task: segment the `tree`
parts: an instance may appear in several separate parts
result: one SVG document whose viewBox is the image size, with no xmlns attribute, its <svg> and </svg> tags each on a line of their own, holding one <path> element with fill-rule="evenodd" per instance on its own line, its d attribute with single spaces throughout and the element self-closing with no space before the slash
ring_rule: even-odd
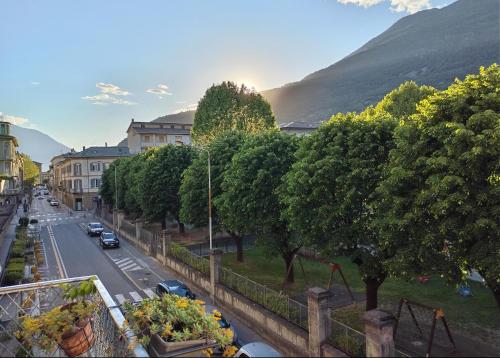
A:
<svg viewBox="0 0 500 358">
<path fill-rule="evenodd" d="M 249 136 L 238 152 L 234 156 L 222 182 L 222 193 L 215 198 L 215 205 L 226 228 L 241 233 L 256 233 L 259 245 L 265 246 L 269 254 L 279 254 L 285 262 L 287 273 L 284 280 L 289 283 L 294 281 L 293 264 L 293 258 L 302 245 L 300 238 L 289 230 L 288 223 L 281 215 L 282 206 L 278 199 L 278 190 L 282 177 L 289 169 L 295 159 L 294 154 L 298 146 L 299 138 L 276 131 L 268 131 Z"/>
<path fill-rule="evenodd" d="M 39 168 L 32 160 L 29 155 L 22 153 L 24 154 L 21 154 L 23 162 L 23 176 L 24 186 L 27 188 L 31 188 L 39 177 L 40 176 L 40 172 Z"/>
<path fill-rule="evenodd" d="M 124 197 L 124 205 L 128 213 L 138 217 L 142 215 L 142 209 L 140 203 L 140 189 L 142 185 L 147 185 L 147 181 L 144 175 L 147 161 L 153 152 L 151 151 L 147 151 L 130 157 L 130 162 L 128 166 L 128 172 L 124 172 L 124 179 L 126 183 L 127 190 L 123 193 Z"/>
<path fill-rule="evenodd" d="M 247 88 L 243 84 L 240 88 L 234 82 L 224 82 L 218 85 L 214 85 L 207 90 L 204 96 L 198 104 L 194 119 L 194 123 L 191 134 L 194 141 L 199 144 L 206 144 L 212 140 L 220 133 L 227 130 L 239 130 L 247 132 L 256 132 L 277 127 L 276 122 L 269 103 L 258 93 Z"/>
<path fill-rule="evenodd" d="M 169 144 L 164 146 L 152 149 L 149 157 L 147 158 L 142 181 L 139 190 L 140 205 L 146 219 L 163 223 L 161 227 L 166 228 L 165 218 L 175 219 L 178 223 L 180 232 L 184 233 L 184 225 L 180 220 L 179 214 L 180 208 L 180 203 L 179 190 L 181 182 L 182 174 L 189 166 L 195 156 L 195 149 L 189 146 L 182 145 L 178 146 Z"/>
<path fill-rule="evenodd" d="M 298 160 L 284 179 L 281 199 L 286 208 L 284 214 L 293 228 L 305 239 L 307 244 L 320 250 L 324 256 L 333 258 L 339 255 L 348 256 L 357 265 L 362 279 L 366 286 L 366 310 L 376 308 L 378 303 L 378 289 L 388 275 L 384 262 L 393 255 L 392 251 L 386 250 L 380 244 L 378 235 L 373 223 L 376 217 L 375 206 L 378 200 L 375 191 L 380 181 L 390 150 L 394 148 L 393 133 L 400 117 L 416 111 L 416 102 L 435 91 L 427 87 L 420 88 L 413 83 L 405 83 L 387 95 L 377 106 L 368 108 L 360 114 L 352 113 L 335 115 L 310 136 L 305 139 L 297 153 Z"/>
<path fill-rule="evenodd" d="M 428 267 L 439 270 L 447 269 L 443 272 L 452 282 L 460 282 L 471 268 L 475 268 L 482 275 L 500 307 L 500 92 L 500 69 L 496 64 L 486 69 L 482 67 L 478 74 L 468 76 L 462 81 L 457 80 L 446 90 L 435 94 L 421 102 L 415 115 L 403 121 L 395 134 L 396 147 L 391 154 L 386 177 L 378 189 L 383 199 L 379 213 L 383 213 L 379 223 L 388 251 L 397 246 L 404 248 L 391 264 L 392 271 L 406 271 L 397 266 L 402 263 L 408 266 L 423 264 Z"/>
<path fill-rule="evenodd" d="M 180 216 L 182 221 L 193 224 L 198 227 L 203 227 L 208 225 L 208 153 L 204 149 L 184 173 L 180 189 L 181 203 L 181 207 Z M 206 148 L 210 153 L 212 201 L 216 198 L 220 196 L 222 191 L 221 184 L 234 155 L 239 149 L 243 143 L 244 139 L 244 133 L 239 131 L 227 131 L 217 136 Z M 237 248 L 236 253 L 237 261 L 243 262 L 243 246 L 242 237 L 237 231 L 232 231 L 226 227 L 221 219 L 215 206 L 212 203 L 212 214 L 213 232 L 220 232 L 227 231 L 233 239 Z"/>
</svg>

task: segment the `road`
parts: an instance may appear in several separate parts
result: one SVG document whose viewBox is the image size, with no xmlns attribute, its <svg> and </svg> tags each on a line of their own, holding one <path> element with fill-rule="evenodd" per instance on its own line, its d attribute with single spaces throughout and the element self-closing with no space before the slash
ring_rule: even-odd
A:
<svg viewBox="0 0 500 358">
<path fill-rule="evenodd" d="M 60 208 L 50 206 L 47 200 L 34 198 L 29 217 L 38 219 L 42 229 L 41 238 L 47 266 L 40 268 L 43 280 L 91 275 L 97 275 L 117 303 L 122 304 L 125 300 L 137 301 L 154 296 L 155 287 L 160 280 L 179 278 L 176 274 L 163 268 L 161 264 L 155 259 L 142 253 L 124 239 L 120 240 L 120 248 L 108 249 L 104 250 L 99 246 L 97 237 L 89 237 L 86 233 L 86 225 L 91 221 L 95 221 L 90 213 L 74 212 L 70 216 L 70 210 L 62 205 Z M 218 307 L 228 322 L 230 322 L 238 334 L 238 341 L 240 345 L 256 341 L 267 341 L 252 330 L 243 322 L 236 317 L 224 311 L 223 307 Z M 193 289 L 198 298 L 209 302 L 208 298 Z"/>
</svg>

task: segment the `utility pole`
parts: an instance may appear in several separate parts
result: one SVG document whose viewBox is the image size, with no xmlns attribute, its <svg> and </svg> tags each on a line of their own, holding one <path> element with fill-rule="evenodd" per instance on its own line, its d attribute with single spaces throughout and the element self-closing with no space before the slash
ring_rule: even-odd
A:
<svg viewBox="0 0 500 358">
<path fill-rule="evenodd" d="M 117 228 L 117 222 L 116 224 L 117 218 L 115 220 L 115 216 L 117 216 L 118 205 L 118 194 L 117 179 L 116 164 L 114 167 L 114 174 L 115 192 L 115 213 L 113 213 L 113 221 L 114 231 L 116 234 Z"/>
<path fill-rule="evenodd" d="M 212 213 L 211 194 L 211 169 L 210 164 L 211 166 L 210 159 L 210 153 L 207 149 L 208 157 L 208 202 L 209 222 L 209 230 L 210 250 L 212 250 Z"/>
</svg>

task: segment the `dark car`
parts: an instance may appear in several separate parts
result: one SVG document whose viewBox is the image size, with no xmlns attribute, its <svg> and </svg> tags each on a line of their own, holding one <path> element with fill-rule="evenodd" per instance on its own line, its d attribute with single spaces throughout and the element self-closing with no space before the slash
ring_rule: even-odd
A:
<svg viewBox="0 0 500 358">
<path fill-rule="evenodd" d="M 95 222 L 91 223 L 90 222 L 87 226 L 87 234 L 90 236 L 97 236 L 102 234 L 104 230 L 104 228 L 101 223 Z"/>
<path fill-rule="evenodd" d="M 156 293 L 160 296 L 167 294 L 174 294 L 182 297 L 186 297 L 192 299 L 196 298 L 195 294 L 191 292 L 191 291 L 185 284 L 178 280 L 166 280 L 159 283 L 156 288 Z"/>
<path fill-rule="evenodd" d="M 114 233 L 110 232 L 102 232 L 101 236 L 100 237 L 100 245 L 101 245 L 103 249 L 111 247 L 120 247 L 120 243 L 118 238 Z"/>
</svg>

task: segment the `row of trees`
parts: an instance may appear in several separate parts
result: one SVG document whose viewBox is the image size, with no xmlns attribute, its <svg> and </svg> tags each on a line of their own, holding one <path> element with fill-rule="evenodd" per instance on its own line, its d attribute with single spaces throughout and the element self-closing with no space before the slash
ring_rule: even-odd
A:
<svg viewBox="0 0 500 358">
<path fill-rule="evenodd" d="M 207 158 L 210 154 L 212 175 L 213 215 L 216 230 L 229 232 L 240 245 L 243 234 L 254 234 L 270 255 L 280 255 L 286 264 L 286 281 L 293 282 L 292 256 L 303 246 L 316 248 L 331 259 L 339 255 L 349 256 L 356 265 L 366 286 L 367 310 L 377 307 L 377 291 L 388 276 L 409 277 L 424 273 L 440 273 L 455 282 L 463 280 L 471 268 L 476 268 L 485 279 L 500 308 L 500 154 L 500 69 L 494 65 L 451 85 L 443 91 L 409 82 L 392 91 L 379 103 L 360 113 L 337 114 L 309 136 L 301 139 L 276 131 L 274 118 L 262 121 L 257 112 L 248 111 L 248 102 L 232 100 L 227 113 L 222 113 L 217 103 L 241 90 L 224 84 L 207 92 L 199 107 L 194 125 L 203 147 L 165 146 L 134 157 L 117 161 L 118 207 L 153 220 L 162 220 L 167 217 L 199 226 L 208 225 Z M 113 166 L 105 172 L 102 192 L 106 201 L 113 202 Z M 253 100 L 264 101 L 260 95 L 252 93 Z M 238 250 L 238 259 L 243 260 L 243 250 Z M 252 106 L 267 111 L 267 105 Z"/>
</svg>

